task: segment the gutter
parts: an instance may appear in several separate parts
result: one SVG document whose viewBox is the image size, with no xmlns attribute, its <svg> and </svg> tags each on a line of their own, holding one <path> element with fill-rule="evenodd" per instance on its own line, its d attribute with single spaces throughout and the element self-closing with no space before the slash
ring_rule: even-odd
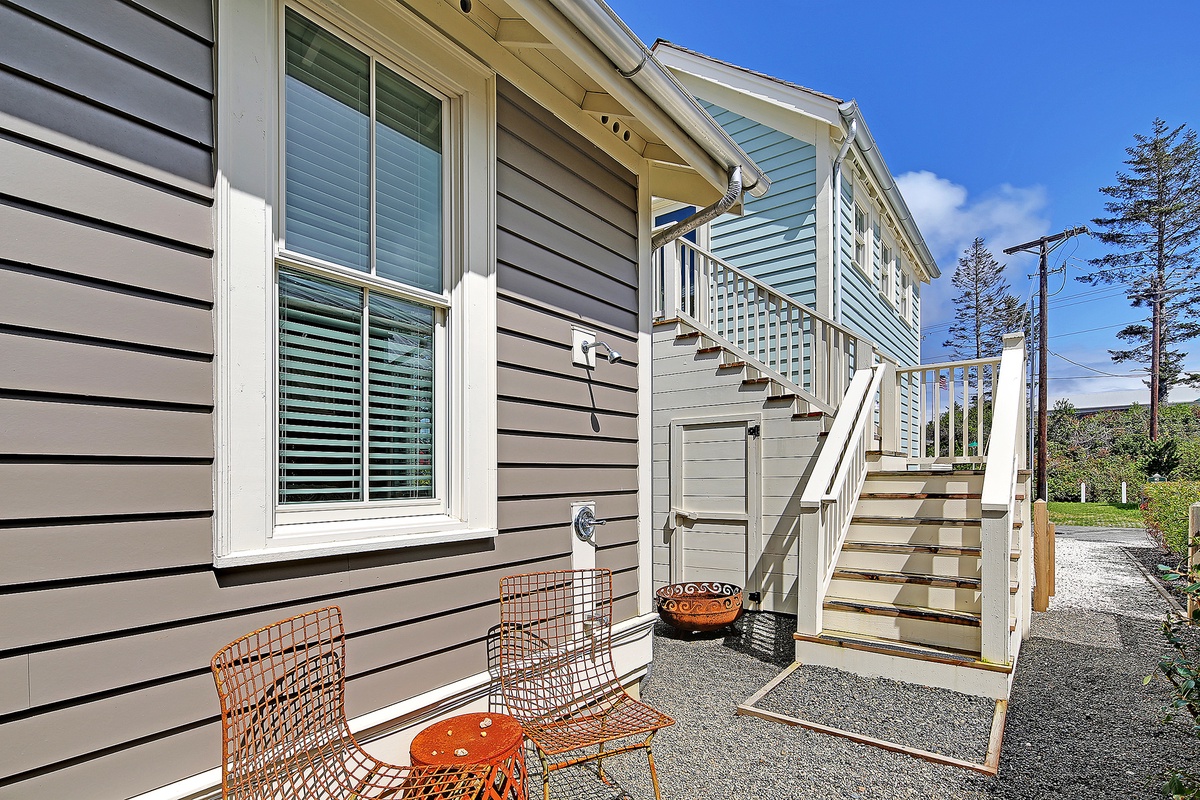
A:
<svg viewBox="0 0 1200 800">
<path fill-rule="evenodd" d="M 763 196 L 770 187 L 770 179 L 697 102 L 689 92 L 652 55 L 646 46 L 602 0 L 511 0 L 510 5 L 554 41 L 564 41 L 573 45 L 572 51 L 586 63 L 601 70 L 614 68 L 621 78 L 634 84 L 658 108 L 629 108 L 653 127 L 670 130 L 672 122 L 689 140 L 670 145 L 695 168 L 707 162 L 717 169 L 700 170 L 715 184 L 718 174 L 724 182 L 735 168 L 741 168 L 745 190 L 757 197 Z M 560 14 L 547 13 L 547 6 L 552 6 Z M 618 84 L 616 94 L 627 97 Z M 570 25 L 563 25 L 563 17 Z"/>
<path fill-rule="evenodd" d="M 914 244 L 925 269 L 931 280 L 940 276 L 941 272 L 914 220 L 909 209 L 897 187 L 891 173 L 883 159 L 855 101 L 850 101 L 839 106 L 839 111 L 844 121 L 851 126 L 857 126 L 857 138 L 859 149 L 876 177 L 887 182 L 883 189 L 885 195 L 895 211 L 901 226 L 908 237 Z"/>
<path fill-rule="evenodd" d="M 833 320 L 840 324 L 842 320 L 842 268 L 840 244 L 841 186 L 841 166 L 857 136 L 858 129 L 857 120 L 852 119 L 842 145 L 835 159 L 833 167 L 834 187 L 832 202 L 833 212 L 831 259 L 834 272 L 834 281 Z"/>
</svg>

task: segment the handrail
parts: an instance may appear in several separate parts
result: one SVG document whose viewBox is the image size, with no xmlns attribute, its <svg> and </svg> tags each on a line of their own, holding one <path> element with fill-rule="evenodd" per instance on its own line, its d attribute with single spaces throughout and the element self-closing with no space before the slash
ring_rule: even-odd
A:
<svg viewBox="0 0 1200 800">
<path fill-rule="evenodd" d="M 856 371 L 800 500 L 801 526 L 798 627 L 801 632 L 814 635 L 820 631 L 823 603 L 841 547 L 849 530 L 856 504 L 866 477 L 868 427 L 874 422 L 877 397 L 886 377 L 893 374 L 894 367 L 888 363 Z"/>
<path fill-rule="evenodd" d="M 1013 500 L 1012 487 L 1016 479 L 1018 453 L 1022 450 L 1017 444 L 1023 440 L 1020 421 L 1023 404 L 1022 392 L 1024 385 L 1024 334 L 1016 333 L 1004 336 L 1004 351 L 1000 361 L 998 384 L 995 392 L 988 458 L 982 493 L 982 506 L 984 510 L 1001 511 L 1010 507 Z"/>
<path fill-rule="evenodd" d="M 877 349 L 870 341 L 691 242 L 682 239 L 655 252 L 654 291 L 654 312 L 658 318 L 677 317 L 692 321 L 753 362 L 781 376 L 815 400 L 815 405 L 825 411 L 839 406 L 854 370 L 873 365 Z"/>
<path fill-rule="evenodd" d="M 842 461 L 845 447 L 851 440 L 853 428 L 860 418 L 865 417 L 862 411 L 869 396 L 868 387 L 873 382 L 876 371 L 863 369 L 856 372 L 825 440 L 824 444 L 802 493 L 800 503 L 801 508 L 810 509 L 818 508 L 827 495 Z"/>
<path fill-rule="evenodd" d="M 1024 334 L 1014 333 L 1004 336 L 1004 348 L 996 381 L 989 449 L 981 495 L 982 518 L 981 527 L 981 660 L 1006 665 L 1011 659 L 1009 627 L 1010 605 L 1009 597 L 1010 567 L 1016 486 L 1023 451 L 1024 372 Z M 1031 555 L 1023 552 L 1022 558 Z"/>
</svg>

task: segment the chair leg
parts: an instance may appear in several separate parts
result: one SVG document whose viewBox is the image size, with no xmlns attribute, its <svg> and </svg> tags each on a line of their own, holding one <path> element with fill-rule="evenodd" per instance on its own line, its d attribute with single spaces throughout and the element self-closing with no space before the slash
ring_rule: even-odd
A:
<svg viewBox="0 0 1200 800">
<path fill-rule="evenodd" d="M 550 770 L 548 761 L 544 753 L 539 746 L 538 751 L 538 755 L 542 765 L 543 800 L 550 800 Z"/>
<path fill-rule="evenodd" d="M 599 742 L 599 754 L 597 758 L 598 776 L 601 781 L 607 783 L 603 765 L 603 756 L 605 751 L 604 742 Z"/>
<path fill-rule="evenodd" d="M 653 733 L 647 738 L 645 746 L 649 765 L 649 769 L 656 800 L 662 800 L 654 759 L 651 747 L 651 740 L 654 735 Z"/>
</svg>

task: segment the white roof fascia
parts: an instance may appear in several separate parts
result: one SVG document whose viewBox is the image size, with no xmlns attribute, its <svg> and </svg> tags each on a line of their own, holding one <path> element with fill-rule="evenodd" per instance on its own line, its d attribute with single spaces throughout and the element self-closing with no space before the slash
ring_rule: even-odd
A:
<svg viewBox="0 0 1200 800">
<path fill-rule="evenodd" d="M 728 186 L 732 168 L 741 167 L 744 187 L 755 196 L 763 196 L 771 186 L 769 178 L 695 100 L 693 96 L 653 57 L 648 49 L 614 12 L 600 0 L 508 0 L 515 11 L 536 28 L 557 48 L 586 70 L 604 89 L 662 138 L 664 142 L 710 183 L 724 191 Z"/>
<path fill-rule="evenodd" d="M 896 184 L 892 174 L 884 161 L 856 102 L 852 100 L 840 105 L 840 112 L 847 130 L 852 122 L 857 125 L 857 132 L 853 147 L 854 152 L 859 155 L 882 190 L 889 208 L 913 246 L 921 263 L 921 268 L 931 280 L 940 276 L 941 272 Z"/>
<path fill-rule="evenodd" d="M 842 123 L 838 101 L 700 54 L 661 40 L 651 49 L 656 58 L 665 66 L 729 88 L 739 92 L 840 129 Z"/>
</svg>

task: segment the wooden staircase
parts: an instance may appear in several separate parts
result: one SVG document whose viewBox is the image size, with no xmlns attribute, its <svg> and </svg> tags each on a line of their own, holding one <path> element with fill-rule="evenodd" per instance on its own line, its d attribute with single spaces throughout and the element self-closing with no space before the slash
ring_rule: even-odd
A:
<svg viewBox="0 0 1200 800">
<path fill-rule="evenodd" d="M 981 661 L 982 580 L 981 506 L 984 470 L 878 470 L 868 471 L 846 538 L 838 555 L 823 603 L 823 630 L 816 636 L 797 634 L 798 660 L 843 667 L 850 651 L 856 672 L 870 672 L 999 697 L 1006 696 L 1015 662 L 1000 666 Z M 1018 650 L 1021 631 L 1020 590 L 1024 574 L 1020 536 L 1024 535 L 1023 519 L 1014 520 L 1009 558 L 1009 629 Z M 1016 506 L 1023 509 L 1028 473 L 1019 474 Z"/>
<path fill-rule="evenodd" d="M 713 357 L 714 379 L 727 380 L 735 376 L 740 378 L 740 386 L 751 397 L 762 401 L 764 405 L 777 409 L 790 407 L 795 420 L 814 419 L 826 427 L 832 416 L 832 409 L 779 373 L 759 363 L 735 346 L 723 341 L 716 335 L 698 330 L 693 323 L 681 318 L 656 319 L 653 324 L 656 331 L 667 330 L 673 332 L 675 345 L 690 349 L 699 357 Z"/>
<path fill-rule="evenodd" d="M 730 532 L 744 529 L 747 597 L 762 610 L 797 614 L 797 660 L 1005 699 L 1029 616 L 1031 539 L 1026 528 L 1028 476 L 1023 470 L 1025 433 L 1025 341 L 1019 333 L 1006 335 L 999 357 L 903 367 L 860 335 L 682 239 L 657 253 L 654 274 L 654 479 L 655 584 L 678 579 L 681 552 L 696 553 L 696 564 L 710 570 L 732 550 Z M 686 432 L 706 426 L 744 426 L 738 436 L 707 440 L 692 464 L 685 452 Z M 745 476 L 725 471 L 744 451 Z M 732 580 L 736 572 L 723 560 L 719 569 Z"/>
</svg>

